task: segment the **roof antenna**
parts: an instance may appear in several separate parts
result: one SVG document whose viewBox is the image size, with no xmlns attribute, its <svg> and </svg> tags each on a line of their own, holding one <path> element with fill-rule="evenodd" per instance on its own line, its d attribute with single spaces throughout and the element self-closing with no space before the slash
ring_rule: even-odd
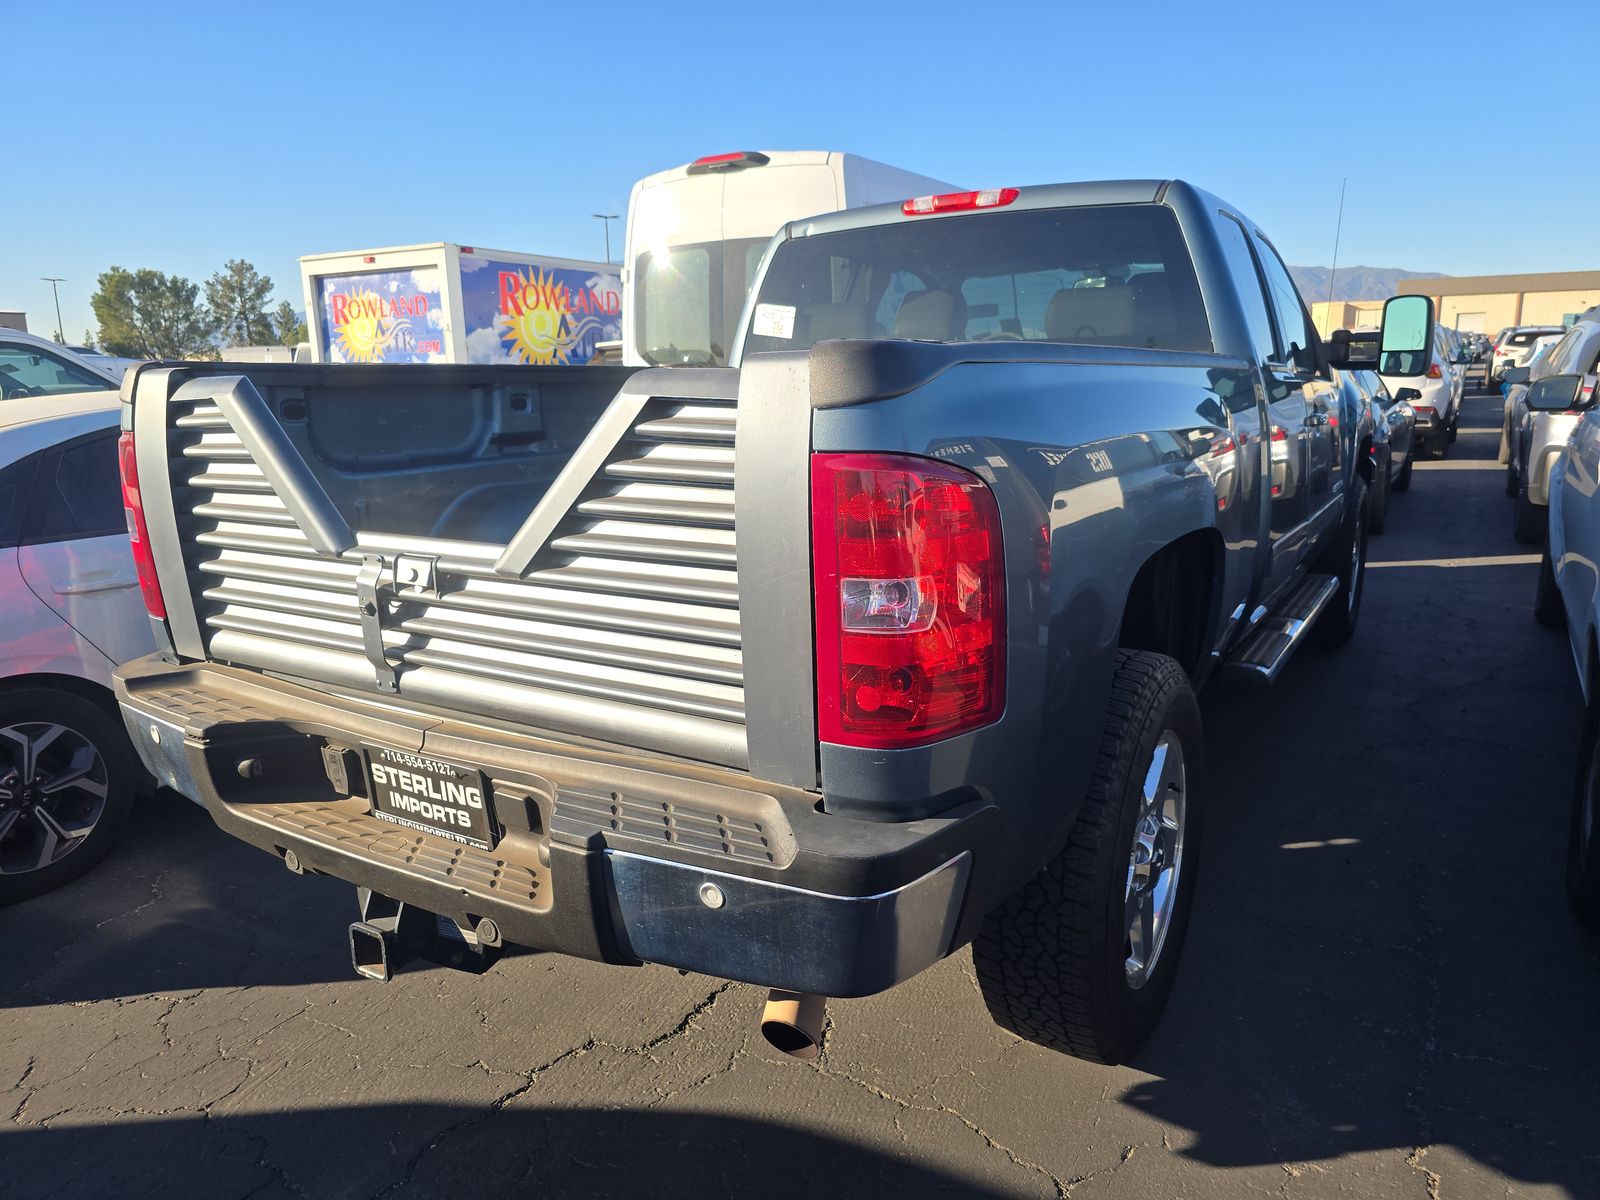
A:
<svg viewBox="0 0 1600 1200">
<path fill-rule="evenodd" d="M 1345 193 L 1348 180 L 1346 176 L 1342 182 L 1332 266 L 1330 270 L 1330 276 L 1328 302 L 1330 322 L 1331 322 L 1331 306 L 1333 302 L 1335 289 L 1334 284 L 1336 276 L 1340 239 L 1342 232 L 1342 217 L 1345 199 Z"/>
</svg>

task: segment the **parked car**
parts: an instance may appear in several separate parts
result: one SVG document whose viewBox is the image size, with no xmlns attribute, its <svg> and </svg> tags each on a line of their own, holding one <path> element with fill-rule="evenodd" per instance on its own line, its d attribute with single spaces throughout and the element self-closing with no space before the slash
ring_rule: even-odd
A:
<svg viewBox="0 0 1600 1200">
<path fill-rule="evenodd" d="M 791 223 L 768 244 L 726 368 L 387 368 L 381 378 L 317 366 L 195 363 L 140 368 L 128 383 L 130 521 L 162 652 L 117 669 L 126 722 L 153 773 L 207 807 L 220 827 L 284 861 L 364 888 L 350 938 L 357 971 L 381 980 L 409 956 L 481 970 L 508 942 L 617 963 L 655 962 L 774 988 L 765 1032 L 787 1051 L 816 1054 L 823 997 L 878 993 L 970 942 L 989 1012 L 1018 1035 L 1097 1061 L 1123 1059 L 1157 1022 L 1175 978 L 1202 848 L 1205 750 L 1194 691 L 1219 672 L 1266 685 L 1309 638 L 1334 647 L 1352 636 L 1362 605 L 1372 454 L 1329 371 L 1376 364 L 1326 352 L 1278 251 L 1238 210 L 1183 182 L 1086 183 L 925 196 Z M 1435 342 L 1431 301 L 1415 295 L 1389 301 L 1382 357 L 1387 379 L 1422 380 Z"/>
<path fill-rule="evenodd" d="M 1565 333 L 1565 327 L 1560 325 L 1529 325 L 1510 327 L 1502 331 L 1495 344 L 1487 370 L 1486 384 L 1491 388 L 1497 387 L 1502 383 L 1505 369 L 1525 365 L 1535 343 L 1540 336 L 1553 334 L 1558 336 Z"/>
<path fill-rule="evenodd" d="M 1458 357 L 1444 328 L 1435 325 L 1430 358 L 1424 377 L 1412 378 L 1382 374 L 1383 383 L 1393 393 L 1404 387 L 1419 393 L 1410 403 L 1414 414 L 1417 455 L 1444 458 L 1448 452 L 1448 446 L 1455 440 L 1464 388 L 1464 368 L 1454 360 Z"/>
<path fill-rule="evenodd" d="M 48 339 L 14 329 L 0 328 L 0 401 L 31 397 L 113 391 L 120 385 L 121 372 L 112 366 L 90 360 Z"/>
<path fill-rule="evenodd" d="M 1589 397 L 1579 400 L 1586 377 L 1568 374 L 1546 376 L 1529 388 L 1528 407 L 1536 413 L 1582 408 L 1582 415 L 1567 442 L 1556 452 L 1549 476 L 1549 523 L 1537 580 L 1535 615 L 1542 625 L 1566 628 L 1588 715 L 1581 737 L 1570 806 L 1565 877 L 1569 899 L 1578 916 L 1600 929 L 1600 498 L 1596 486 L 1600 464 L 1600 424 L 1591 379 Z"/>
<path fill-rule="evenodd" d="M 1519 542 L 1537 544 L 1546 538 L 1549 469 L 1578 423 L 1581 411 L 1593 397 L 1594 374 L 1600 365 L 1600 310 L 1590 310 L 1528 367 L 1509 368 L 1505 375 L 1510 386 L 1506 401 L 1505 454 L 1508 493 L 1515 498 L 1514 535 Z M 1549 376 L 1588 376 L 1577 390 L 1573 407 L 1559 411 L 1533 411 L 1528 406 L 1528 392 L 1540 380 Z"/>
<path fill-rule="evenodd" d="M 1399 389 L 1402 399 L 1396 399 L 1375 371 L 1360 370 L 1349 373 L 1372 412 L 1374 435 L 1372 439 L 1373 477 L 1369 532 L 1380 535 L 1386 529 L 1390 494 L 1407 492 L 1412 482 L 1415 442 L 1414 433 L 1415 415 L 1408 400 L 1421 394 L 1413 386 Z"/>
<path fill-rule="evenodd" d="M 111 671 L 114 663 L 150 653 L 154 646 L 149 620 L 140 602 L 117 476 L 119 402 L 114 393 L 102 392 L 12 399 L 0 405 L 0 625 L 6 633 L 0 640 L 0 905 L 27 898 L 76 878 L 106 854 L 127 820 L 136 784 L 144 777 L 111 693 Z"/>
</svg>

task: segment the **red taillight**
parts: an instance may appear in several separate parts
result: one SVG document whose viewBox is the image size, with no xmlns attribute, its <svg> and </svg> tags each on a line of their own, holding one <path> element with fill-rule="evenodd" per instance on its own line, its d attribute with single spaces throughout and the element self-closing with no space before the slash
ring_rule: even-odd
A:
<svg viewBox="0 0 1600 1200">
<path fill-rule="evenodd" d="M 716 171 L 732 170 L 750 166 L 766 165 L 770 160 L 769 156 L 759 152 L 737 151 L 726 153 L 704 156 L 693 161 L 687 168 L 687 173 L 692 175 Z"/>
<path fill-rule="evenodd" d="M 1010 187 L 1004 188 L 960 192 L 911 198 L 902 203 L 902 213 L 908 216 L 925 215 L 1005 206 L 1016 200 L 1020 189 Z"/>
<path fill-rule="evenodd" d="M 1412 407 L 1414 412 L 1417 416 L 1424 417 L 1431 419 L 1436 416 L 1436 408 L 1432 406 L 1413 404 Z"/>
<path fill-rule="evenodd" d="M 1442 379 L 1442 372 L 1440 366 L 1436 363 L 1430 363 L 1426 374 L 1428 379 Z"/>
<path fill-rule="evenodd" d="M 124 509 L 137 576 L 147 612 L 153 617 L 164 620 L 166 613 L 150 545 L 139 486 L 133 433 L 125 430 L 118 439 L 118 455 Z"/>
<path fill-rule="evenodd" d="M 980 478 L 946 463 L 902 456 L 818 453 L 812 460 L 812 503 L 819 737 L 826 742 L 870 748 L 902 748 L 937 740 L 997 719 L 1004 705 L 1004 595 L 1001 526 L 995 498 Z"/>
<path fill-rule="evenodd" d="M 1270 441 L 1276 443 L 1287 441 L 1288 436 L 1286 431 L 1283 427 L 1272 425 L 1270 433 Z"/>
</svg>

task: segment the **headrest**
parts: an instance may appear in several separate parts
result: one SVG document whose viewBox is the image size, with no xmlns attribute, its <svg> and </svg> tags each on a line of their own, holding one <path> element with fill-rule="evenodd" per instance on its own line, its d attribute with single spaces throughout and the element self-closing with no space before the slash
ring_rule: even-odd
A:
<svg viewBox="0 0 1600 1200">
<path fill-rule="evenodd" d="M 937 341 L 954 341 L 964 337 L 967 318 L 966 302 L 959 294 L 943 291 L 923 291 L 908 295 L 902 302 L 895 319 L 894 333 L 897 338 Z"/>
</svg>

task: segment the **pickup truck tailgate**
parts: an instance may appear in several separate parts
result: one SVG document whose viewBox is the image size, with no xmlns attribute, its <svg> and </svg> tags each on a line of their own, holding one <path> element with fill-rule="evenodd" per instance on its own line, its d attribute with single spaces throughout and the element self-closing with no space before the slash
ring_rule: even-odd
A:
<svg viewBox="0 0 1600 1200">
<path fill-rule="evenodd" d="M 151 521 L 174 646 L 180 655 L 258 669 L 309 682 L 398 695 L 401 699 L 740 768 L 746 765 L 743 674 L 733 501 L 736 370 L 691 370 L 635 376 L 606 404 L 587 386 L 589 421 L 572 424 L 567 449 L 549 446 L 564 396 L 556 379 L 531 389 L 544 411 L 539 429 L 432 466 L 449 477 L 453 498 L 424 525 L 395 530 L 392 513 L 414 511 L 401 493 L 434 446 L 365 459 L 318 424 L 322 406 L 340 399 L 265 373 L 200 375 L 168 390 L 157 372 L 139 380 L 134 398 L 140 473 L 148 506 L 162 500 L 155 478 L 168 480 L 174 521 Z M 490 386 L 462 390 L 458 403 L 477 406 L 503 438 L 502 403 L 527 413 L 527 393 Z M 437 397 L 406 396 L 424 377 L 393 375 L 395 425 Z M 490 462 L 509 443 L 531 484 Z M 498 524 L 468 521 L 473 507 L 505 511 Z M 461 528 L 499 530 L 494 540 L 460 536 Z"/>
</svg>

